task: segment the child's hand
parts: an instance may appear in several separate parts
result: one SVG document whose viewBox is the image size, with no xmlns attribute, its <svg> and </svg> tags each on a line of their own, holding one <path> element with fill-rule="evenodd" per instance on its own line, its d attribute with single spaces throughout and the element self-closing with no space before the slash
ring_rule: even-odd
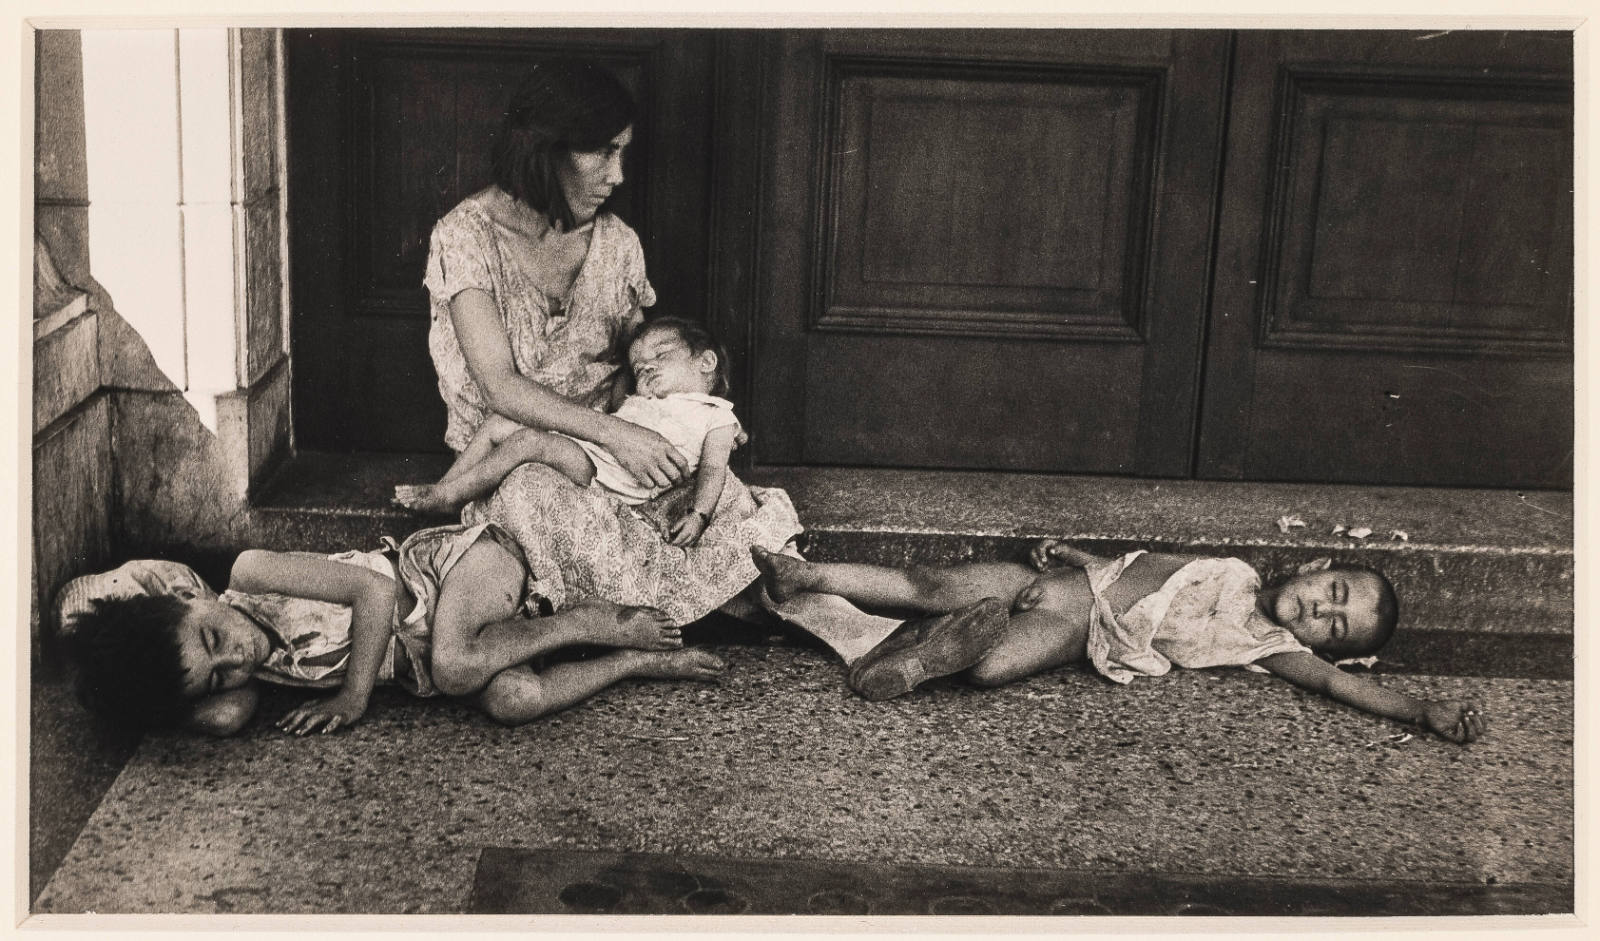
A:
<svg viewBox="0 0 1600 941">
<path fill-rule="evenodd" d="M 1427 702 L 1424 708 L 1424 724 L 1433 732 L 1456 743 L 1464 744 L 1473 741 L 1482 735 L 1487 728 L 1487 721 L 1477 704 L 1455 701 Z"/>
<path fill-rule="evenodd" d="M 1043 600 L 1045 592 L 1043 585 L 1043 579 L 1037 579 L 1024 588 L 1015 598 L 1012 607 L 1012 613 L 1020 613 L 1033 609 Z"/>
<path fill-rule="evenodd" d="M 679 547 L 686 547 L 694 544 L 709 525 L 709 518 L 697 511 L 690 511 L 680 518 L 672 527 L 669 534 L 668 544 Z"/>
<path fill-rule="evenodd" d="M 1072 552 L 1072 548 L 1062 540 L 1056 539 L 1043 539 L 1034 545 L 1030 554 L 1030 562 L 1037 571 L 1046 571 L 1067 559 Z"/>
<path fill-rule="evenodd" d="M 364 715 L 366 702 L 340 694 L 328 699 L 310 701 L 291 711 L 277 722 L 277 727 L 289 734 L 304 735 L 316 730 L 320 724 L 323 734 L 332 732 L 341 727 L 352 725 Z"/>
</svg>

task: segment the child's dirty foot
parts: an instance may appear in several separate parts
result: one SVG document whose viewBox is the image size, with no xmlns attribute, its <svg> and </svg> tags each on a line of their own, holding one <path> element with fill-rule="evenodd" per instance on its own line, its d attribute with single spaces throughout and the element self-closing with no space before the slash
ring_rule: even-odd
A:
<svg viewBox="0 0 1600 941">
<path fill-rule="evenodd" d="M 585 641 L 602 645 L 647 651 L 672 650 L 682 647 L 681 629 L 665 613 L 653 608 L 637 606 L 626 606 L 598 598 L 588 598 L 579 602 L 569 610 L 587 612 Z"/>
<path fill-rule="evenodd" d="M 904 694 L 930 679 L 952 674 L 973 666 L 997 643 L 1009 621 L 1007 605 L 998 598 L 986 598 L 974 604 L 943 615 L 906 622 L 855 662 L 847 676 L 850 687 L 868 700 L 884 700 Z"/>
<path fill-rule="evenodd" d="M 638 664 L 635 670 L 635 675 L 642 678 L 665 679 L 684 679 L 710 682 L 719 679 L 726 669 L 726 663 L 715 655 L 701 649 L 681 649 L 662 652 L 640 652 L 636 654 Z"/>
<path fill-rule="evenodd" d="M 807 590 L 809 586 L 806 577 L 806 562 L 788 556 L 770 552 L 758 546 L 751 546 L 750 551 L 752 559 L 760 572 L 760 581 L 767 594 L 774 603 L 781 604 L 787 601 L 795 594 Z"/>
<path fill-rule="evenodd" d="M 457 508 L 455 502 L 449 499 L 437 484 L 421 484 L 419 485 L 399 485 L 395 486 L 394 504 L 421 513 L 442 513 L 449 512 Z"/>
</svg>

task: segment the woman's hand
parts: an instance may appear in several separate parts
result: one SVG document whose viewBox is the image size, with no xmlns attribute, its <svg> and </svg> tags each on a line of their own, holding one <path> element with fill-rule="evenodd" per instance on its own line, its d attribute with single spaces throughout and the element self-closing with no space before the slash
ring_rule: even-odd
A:
<svg viewBox="0 0 1600 941">
<path fill-rule="evenodd" d="M 304 735 L 316 730 L 320 726 L 323 733 L 330 733 L 341 727 L 355 724 L 364 714 L 367 704 L 362 698 L 340 694 L 328 699 L 309 701 L 291 711 L 277 722 L 277 727 L 286 733 Z"/>
<path fill-rule="evenodd" d="M 613 428 L 602 443 L 625 469 L 629 471 L 642 485 L 669 488 L 681 482 L 687 474 L 688 462 L 665 438 L 653 431 L 620 419 L 613 419 Z"/>
<path fill-rule="evenodd" d="M 1424 724 L 1433 732 L 1447 739 L 1460 744 L 1470 743 L 1480 737 L 1487 730 L 1487 722 L 1478 704 L 1456 701 L 1436 701 L 1426 703 L 1423 710 Z"/>
</svg>

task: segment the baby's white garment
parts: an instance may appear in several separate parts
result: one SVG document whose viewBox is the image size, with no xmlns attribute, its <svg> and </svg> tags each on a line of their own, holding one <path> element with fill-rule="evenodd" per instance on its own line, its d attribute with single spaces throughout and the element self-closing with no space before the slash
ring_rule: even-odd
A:
<svg viewBox="0 0 1600 941">
<path fill-rule="evenodd" d="M 629 395 L 613 415 L 617 417 L 657 432 L 688 460 L 691 475 L 697 470 L 704 440 L 711 431 L 727 426 L 740 427 L 731 402 L 723 398 L 704 394 L 677 392 L 660 398 L 638 395 Z M 626 505 L 640 505 L 669 488 L 644 486 L 604 448 L 592 442 L 574 438 L 588 455 L 595 468 L 595 476 L 591 485 L 605 489 Z"/>
</svg>

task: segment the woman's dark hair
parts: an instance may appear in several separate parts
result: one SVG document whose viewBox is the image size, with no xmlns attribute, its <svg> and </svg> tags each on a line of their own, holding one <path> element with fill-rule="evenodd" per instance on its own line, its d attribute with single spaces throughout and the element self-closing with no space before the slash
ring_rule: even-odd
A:
<svg viewBox="0 0 1600 941">
<path fill-rule="evenodd" d="M 674 316 L 662 316 L 647 321 L 639 327 L 629 342 L 629 347 L 649 333 L 661 330 L 669 330 L 675 333 L 695 356 L 709 349 L 715 356 L 717 363 L 711 395 L 726 396 L 731 388 L 728 357 L 724 347 L 704 325 L 696 321 Z"/>
<path fill-rule="evenodd" d="M 611 72 L 594 63 L 555 60 L 535 64 L 526 74 L 509 99 L 500 133 L 492 145 L 492 174 L 495 185 L 545 216 L 552 226 L 572 230 L 576 224 L 557 175 L 558 162 L 569 158 L 570 153 L 603 150 L 615 136 L 635 122 L 636 106 L 632 96 Z"/>
<path fill-rule="evenodd" d="M 141 595 L 133 597 L 95 601 L 90 610 L 78 615 L 61 643 L 76 668 L 75 692 L 84 706 L 96 715 L 122 728 L 140 730 L 178 725 L 189 713 L 191 704 L 183 692 L 183 676 L 176 630 L 188 611 L 184 599 L 170 595 Z"/>
</svg>

